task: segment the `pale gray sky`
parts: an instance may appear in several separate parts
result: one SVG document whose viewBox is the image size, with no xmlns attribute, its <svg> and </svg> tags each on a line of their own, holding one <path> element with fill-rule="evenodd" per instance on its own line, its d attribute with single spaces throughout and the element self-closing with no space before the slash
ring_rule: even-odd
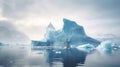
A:
<svg viewBox="0 0 120 67">
<path fill-rule="evenodd" d="M 55 28 L 59 29 L 62 28 L 63 23 L 62 18 L 67 18 L 75 21 L 80 25 L 84 26 L 85 30 L 89 36 L 93 36 L 99 34 L 114 34 L 118 36 L 120 33 L 120 32 L 118 32 L 120 28 L 120 1 L 118 0 L 0 0 L 0 19 L 3 20 L 3 19 L 6 20 L 11 21 L 11 23 L 16 25 L 16 26 L 20 31 L 24 33 L 31 39 L 39 39 L 43 38 L 43 34 L 44 36 L 46 26 L 51 22 L 55 27 Z"/>
</svg>

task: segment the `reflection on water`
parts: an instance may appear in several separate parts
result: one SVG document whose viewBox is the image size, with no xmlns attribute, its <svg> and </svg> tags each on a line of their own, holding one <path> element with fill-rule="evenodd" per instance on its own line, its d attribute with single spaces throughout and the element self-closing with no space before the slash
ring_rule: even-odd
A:
<svg viewBox="0 0 120 67">
<path fill-rule="evenodd" d="M 54 67 L 56 64 L 61 66 L 64 67 L 70 67 L 83 66 L 83 64 L 84 64 L 87 53 L 83 51 L 79 51 L 79 50 L 75 48 L 72 48 L 68 49 L 64 49 L 60 50 L 50 49 L 46 51 L 47 55 L 46 54 L 47 58 L 47 62 L 49 63 L 50 67 Z M 60 64 L 61 61 L 62 64 Z"/>
<path fill-rule="evenodd" d="M 44 52 L 46 53 L 44 53 L 41 51 L 36 54 L 40 54 L 43 53 L 47 64 L 50 66 L 48 67 L 76 67 L 83 66 L 84 65 L 87 53 L 83 51 L 81 51 L 75 48 L 72 48 L 68 49 L 61 49 L 63 50 L 59 49 L 48 49 Z"/>
<path fill-rule="evenodd" d="M 29 52 L 30 49 L 26 48 L 12 47 L 5 46 L 1 48 L 0 53 L 0 67 L 75 67 L 79 65 L 79 67 L 82 63 L 83 65 L 86 57 L 86 53 L 82 51 L 77 50 L 76 48 L 66 49 L 58 50 L 60 49 L 55 49 L 45 50 L 47 51 L 43 50 L 44 51 L 40 50 L 39 51 L 34 53 L 34 50 L 33 52 Z"/>
<path fill-rule="evenodd" d="M 85 66 L 81 66 L 80 62 L 81 63 L 82 62 L 84 63 L 82 65 L 84 65 L 85 57 L 87 61 L 86 62 L 85 67 L 98 67 L 96 66 L 103 67 L 104 67 L 105 64 L 107 67 L 111 67 L 110 66 L 113 65 L 112 67 L 120 67 L 119 63 L 120 61 L 119 54 L 120 56 L 120 50 L 113 53 L 115 54 L 109 56 L 108 55 L 106 56 L 100 54 L 96 52 L 96 53 L 91 54 L 87 56 L 87 59 L 86 57 L 86 53 L 73 48 L 65 50 L 61 50 L 61 52 L 60 52 L 57 50 L 52 50 L 47 52 L 46 51 L 47 55 L 42 51 L 37 52 L 33 53 L 35 52 L 30 52 L 30 54 L 28 53 L 28 49 L 26 52 L 26 49 L 16 48 L 18 47 L 13 48 L 9 47 L 1 47 L 0 52 L 0 67 L 83 67 Z"/>
</svg>

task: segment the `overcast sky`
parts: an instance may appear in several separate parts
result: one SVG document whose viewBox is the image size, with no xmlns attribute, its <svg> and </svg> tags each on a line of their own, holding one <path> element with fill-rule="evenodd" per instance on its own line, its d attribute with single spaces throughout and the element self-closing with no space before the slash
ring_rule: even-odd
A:
<svg viewBox="0 0 120 67">
<path fill-rule="evenodd" d="M 44 35 L 46 26 L 51 22 L 55 27 L 55 28 L 59 29 L 62 28 L 63 23 L 62 19 L 65 18 L 67 18 L 75 21 L 80 25 L 84 26 L 85 30 L 89 36 L 93 36 L 99 34 L 114 34 L 118 36 L 119 36 L 120 32 L 119 33 L 120 25 L 120 0 L 0 0 L 0 20 L 5 20 L 10 21 L 10 23 L 15 25 L 18 29 L 19 30 L 24 33 L 31 39 L 41 39 L 43 36 Z"/>
</svg>

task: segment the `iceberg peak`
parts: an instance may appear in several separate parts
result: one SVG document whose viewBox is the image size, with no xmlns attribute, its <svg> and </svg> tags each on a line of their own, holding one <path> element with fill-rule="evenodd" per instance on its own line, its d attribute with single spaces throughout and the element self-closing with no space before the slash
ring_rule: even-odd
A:
<svg viewBox="0 0 120 67">
<path fill-rule="evenodd" d="M 54 26 L 50 23 L 49 24 L 47 27 L 47 31 L 54 31 L 55 30 Z"/>
<path fill-rule="evenodd" d="M 68 19 L 64 18 L 63 19 L 64 25 L 62 31 L 68 34 L 72 34 L 75 33 L 73 34 L 85 35 L 85 32 L 83 26 L 78 25 L 75 21 L 72 21 Z"/>
</svg>

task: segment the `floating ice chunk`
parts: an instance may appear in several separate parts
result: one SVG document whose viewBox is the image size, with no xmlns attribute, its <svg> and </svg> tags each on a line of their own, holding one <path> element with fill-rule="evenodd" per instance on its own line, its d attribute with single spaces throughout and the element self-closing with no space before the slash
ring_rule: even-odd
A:
<svg viewBox="0 0 120 67">
<path fill-rule="evenodd" d="M 120 50 L 120 45 L 118 47 Z"/>
<path fill-rule="evenodd" d="M 101 42 L 101 44 L 96 48 L 101 54 L 105 54 L 109 55 L 112 54 L 112 44 L 114 44 L 110 41 L 103 41 L 105 42 Z"/>
<path fill-rule="evenodd" d="M 120 50 L 119 45 L 115 44 L 112 45 L 112 50 L 115 51 L 119 50 L 119 48 Z"/>
<path fill-rule="evenodd" d="M 76 48 L 82 51 L 88 52 L 89 53 L 95 49 L 95 47 L 93 45 L 89 44 L 83 44 L 85 45 L 81 45 L 77 47 Z"/>
</svg>

